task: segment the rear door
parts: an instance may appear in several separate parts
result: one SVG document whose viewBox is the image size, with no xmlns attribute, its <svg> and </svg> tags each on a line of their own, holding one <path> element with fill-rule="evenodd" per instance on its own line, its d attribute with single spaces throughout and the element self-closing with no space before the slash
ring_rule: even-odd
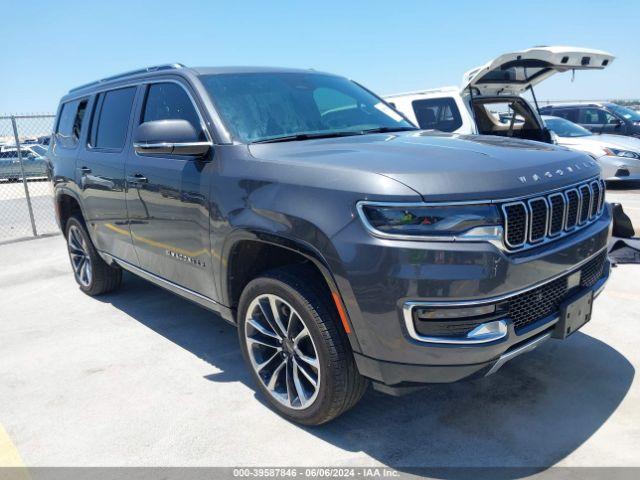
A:
<svg viewBox="0 0 640 480">
<path fill-rule="evenodd" d="M 124 167 L 134 103 L 138 86 L 131 86 L 101 92 L 94 96 L 90 108 L 92 115 L 85 142 L 79 153 L 77 163 L 77 182 L 81 189 L 87 224 L 97 249 L 106 252 L 131 263 L 137 264 L 137 259 L 133 247 L 127 219 L 124 176 Z"/>
<path fill-rule="evenodd" d="M 209 231 L 209 189 L 214 166 L 210 157 L 203 157 L 166 154 L 140 154 L 131 148 L 126 167 L 128 212 L 133 240 L 141 268 L 174 284 L 215 299 Z M 157 81 L 144 86 L 135 120 L 135 127 L 146 121 L 182 119 L 189 121 L 201 135 L 203 140 L 209 139 L 203 120 L 188 84 L 174 80 Z"/>
</svg>

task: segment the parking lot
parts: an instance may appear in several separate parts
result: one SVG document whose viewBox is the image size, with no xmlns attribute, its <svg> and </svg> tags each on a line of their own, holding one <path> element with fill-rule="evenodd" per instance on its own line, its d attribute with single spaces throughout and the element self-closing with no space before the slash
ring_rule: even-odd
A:
<svg viewBox="0 0 640 480">
<path fill-rule="evenodd" d="M 370 390 L 358 406 L 332 423 L 316 428 L 302 428 L 286 421 L 269 409 L 257 394 L 241 358 L 234 328 L 205 310 L 128 274 L 123 290 L 94 300 L 79 291 L 74 281 L 61 236 L 3 245 L 0 249 L 0 300 L 2 307 L 0 333 L 0 457 L 14 465 L 41 466 L 113 466 L 384 465 L 407 471 L 423 466 L 422 474 L 447 477 L 436 467 L 457 466 L 640 466 L 640 384 L 634 372 L 640 367 L 637 265 L 621 265 L 614 269 L 610 283 L 596 303 L 592 321 L 565 342 L 551 341 L 537 350 L 506 365 L 497 375 L 471 382 L 433 386 L 407 397 L 391 398 Z M 640 226 L 640 194 L 617 189 L 609 192 L 609 201 L 622 201 L 626 210 Z"/>
</svg>

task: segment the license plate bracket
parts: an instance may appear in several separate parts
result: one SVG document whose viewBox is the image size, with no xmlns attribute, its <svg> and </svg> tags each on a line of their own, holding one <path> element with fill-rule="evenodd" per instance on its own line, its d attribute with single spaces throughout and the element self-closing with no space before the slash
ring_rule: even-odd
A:
<svg viewBox="0 0 640 480">
<path fill-rule="evenodd" d="M 565 339 L 579 329 L 591 319 L 593 300 L 593 290 L 581 293 L 564 302 L 561 306 L 560 311 L 560 319 L 555 326 L 552 337 L 560 339 Z"/>
</svg>

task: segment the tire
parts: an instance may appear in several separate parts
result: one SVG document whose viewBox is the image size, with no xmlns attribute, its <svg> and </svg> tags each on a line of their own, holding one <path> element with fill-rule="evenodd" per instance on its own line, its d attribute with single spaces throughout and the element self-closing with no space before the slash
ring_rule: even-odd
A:
<svg viewBox="0 0 640 480">
<path fill-rule="evenodd" d="M 65 236 L 71 264 L 75 279 L 82 291 L 91 296 L 96 296 L 116 290 L 120 287 L 122 280 L 122 271 L 120 267 L 107 265 L 97 252 L 88 234 L 82 217 L 78 215 L 72 215 L 67 221 L 65 229 Z"/>
<path fill-rule="evenodd" d="M 355 405 L 366 391 L 368 380 L 360 375 L 356 366 L 347 336 L 342 327 L 335 306 L 329 296 L 321 287 L 313 274 L 295 267 L 270 271 L 251 281 L 245 288 L 239 301 L 238 318 L 238 333 L 243 356 L 260 391 L 265 396 L 271 407 L 288 420 L 305 425 L 320 425 L 337 417 Z M 281 319 L 280 323 L 275 321 L 273 304 Z"/>
</svg>

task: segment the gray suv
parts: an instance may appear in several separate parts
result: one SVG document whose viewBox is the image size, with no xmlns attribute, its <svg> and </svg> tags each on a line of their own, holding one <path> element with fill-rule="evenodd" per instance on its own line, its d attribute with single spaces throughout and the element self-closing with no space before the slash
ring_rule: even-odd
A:
<svg viewBox="0 0 640 480">
<path fill-rule="evenodd" d="M 181 65 L 163 65 L 115 76 L 73 89 L 61 100 L 50 149 L 57 216 L 65 236 L 73 270 L 81 290 L 92 296 L 118 289 L 125 269 L 215 312 L 237 327 L 241 350 L 259 390 L 278 413 L 301 424 L 319 424 L 331 420 L 358 402 L 369 383 L 388 393 L 402 393 L 428 383 L 448 382 L 494 373 L 507 361 L 553 337 L 563 340 L 589 320 L 593 298 L 601 291 L 609 275 L 606 247 L 612 220 L 598 166 L 584 154 L 551 145 L 508 138 L 455 135 L 420 131 L 374 93 L 343 77 L 309 70 L 262 68 L 187 68 Z"/>
<path fill-rule="evenodd" d="M 576 103 L 572 104 L 568 103 L 544 106 L 540 110 L 540 114 L 545 115 L 558 116 L 577 124 L 597 134 L 606 134 L 630 136 L 640 138 L 640 112 L 611 102 L 605 102 L 601 103 Z"/>
</svg>

